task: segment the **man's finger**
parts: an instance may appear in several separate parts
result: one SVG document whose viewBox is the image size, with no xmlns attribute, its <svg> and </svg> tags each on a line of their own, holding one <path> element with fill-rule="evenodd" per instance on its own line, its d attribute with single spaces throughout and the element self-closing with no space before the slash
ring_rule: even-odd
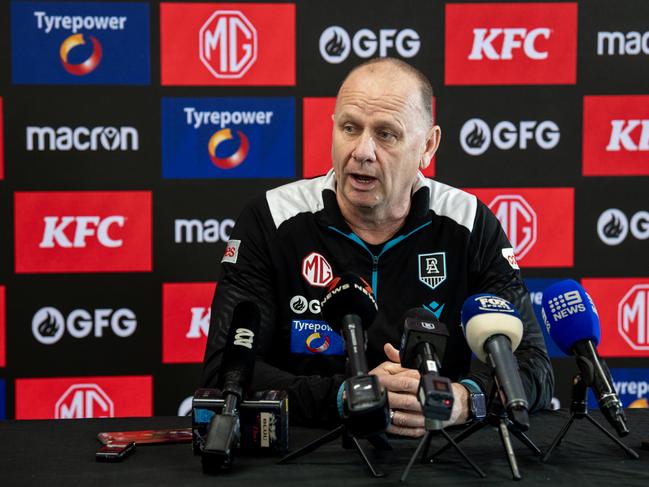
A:
<svg viewBox="0 0 649 487">
<path fill-rule="evenodd" d="M 394 410 L 401 410 L 406 411 L 421 412 L 421 406 L 419 402 L 415 396 L 411 394 L 398 393 L 392 392 L 388 392 L 388 399 L 390 407 Z"/>
<path fill-rule="evenodd" d="M 396 411 L 395 409 L 392 419 L 392 424 L 398 427 L 420 428 L 424 428 L 425 424 L 425 419 L 422 413 L 417 414 L 404 411 Z"/>
<path fill-rule="evenodd" d="M 400 427 L 392 424 L 388 427 L 387 432 L 389 433 L 402 436 L 413 437 L 417 438 L 422 436 L 426 433 L 424 428 L 418 428 Z"/>
<path fill-rule="evenodd" d="M 394 375 L 384 375 L 380 376 L 380 381 L 389 391 L 396 392 L 403 392 L 412 394 L 416 394 L 419 384 L 419 376 L 415 377 L 413 374 L 404 372 Z"/>
</svg>

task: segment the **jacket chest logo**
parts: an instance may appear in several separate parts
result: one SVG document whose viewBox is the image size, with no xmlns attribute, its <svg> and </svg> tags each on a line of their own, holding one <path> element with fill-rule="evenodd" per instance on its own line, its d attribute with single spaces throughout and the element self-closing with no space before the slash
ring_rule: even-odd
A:
<svg viewBox="0 0 649 487">
<path fill-rule="evenodd" d="M 331 265 L 328 262 L 320 253 L 312 252 L 302 260 L 302 276 L 311 286 L 322 287 L 326 287 L 329 282 L 333 279 L 333 273 Z"/>
<path fill-rule="evenodd" d="M 445 252 L 436 252 L 438 253 L 420 254 L 418 256 L 419 263 L 418 267 L 419 271 L 419 280 L 424 284 L 434 290 L 445 281 L 447 276 L 446 269 Z"/>
</svg>

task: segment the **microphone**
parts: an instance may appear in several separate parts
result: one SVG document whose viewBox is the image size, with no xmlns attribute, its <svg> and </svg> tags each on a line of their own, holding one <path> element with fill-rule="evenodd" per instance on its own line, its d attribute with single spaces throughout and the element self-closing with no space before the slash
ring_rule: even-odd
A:
<svg viewBox="0 0 649 487">
<path fill-rule="evenodd" d="M 478 359 L 492 366 L 494 370 L 496 383 L 498 387 L 500 399 L 510 419 L 519 429 L 524 431 L 529 428 L 528 403 L 523 387 L 517 362 L 513 353 L 520 344 L 523 333 L 523 324 L 517 311 L 511 303 L 501 297 L 491 294 L 478 294 L 470 297 L 464 303 L 461 314 L 461 320 L 466 339 L 469 346 Z"/>
<path fill-rule="evenodd" d="M 593 301 L 580 284 L 573 280 L 564 280 L 547 287 L 543 293 L 542 306 L 542 317 L 550 335 L 559 348 L 566 354 L 575 356 L 583 381 L 593 390 L 603 415 L 621 437 L 628 435 L 627 419 L 620 401 L 614 389 L 611 374 L 606 364 L 600 357 L 596 348 L 600 340 L 600 321 Z"/>
<path fill-rule="evenodd" d="M 359 276 L 347 272 L 332 280 L 327 289 L 327 293 L 321 302 L 321 311 L 325 320 L 334 331 L 342 333 L 346 348 L 350 373 L 344 384 L 345 399 L 342 414 L 343 422 L 353 436 L 362 438 L 383 432 L 389 424 L 389 407 L 386 392 L 376 376 L 368 375 L 368 366 L 365 352 L 366 340 L 365 331 L 374 321 L 377 311 L 377 305 L 370 286 Z"/>
<path fill-rule="evenodd" d="M 403 367 L 419 370 L 421 376 L 417 396 L 422 406 L 423 413 L 426 418 L 432 420 L 446 420 L 450 419 L 454 398 L 450 380 L 439 373 L 446 348 L 448 333 L 447 326 L 440 322 L 434 314 L 424 308 L 412 308 L 405 313 L 403 317 L 404 328 L 400 348 L 400 360 Z M 440 429 L 442 424 L 436 424 L 434 429 Z"/>
<path fill-rule="evenodd" d="M 260 327 L 260 312 L 258 306 L 250 301 L 244 301 L 237 304 L 234 309 L 221 364 L 221 370 L 218 378 L 217 385 L 222 392 L 224 401 L 223 409 L 221 414 L 215 414 L 212 418 L 202 452 L 202 462 L 204 471 L 210 471 L 230 469 L 234 460 L 233 451 L 240 441 L 240 430 L 239 407 L 252 380 L 256 355 L 257 342 L 256 338 Z"/>
</svg>

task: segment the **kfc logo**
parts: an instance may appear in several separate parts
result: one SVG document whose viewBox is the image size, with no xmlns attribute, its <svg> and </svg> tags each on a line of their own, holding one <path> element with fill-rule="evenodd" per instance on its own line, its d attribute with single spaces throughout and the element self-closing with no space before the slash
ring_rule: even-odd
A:
<svg viewBox="0 0 649 487">
<path fill-rule="evenodd" d="M 537 234 L 537 216 L 533 209 L 524 198 L 519 195 L 503 195 L 494 199 L 488 206 L 499 220 L 513 247 L 516 259 L 522 259 L 529 251 L 536 242 Z"/>
<path fill-rule="evenodd" d="M 120 377 L 49 378 L 45 379 L 17 379 L 15 391 L 16 402 L 15 419 L 73 419 L 140 416 L 150 416 L 152 412 L 152 376 L 125 376 Z"/>
<path fill-rule="evenodd" d="M 318 287 L 326 287 L 333 278 L 333 274 L 332 267 L 322 255 L 312 252 L 302 260 L 302 275 L 310 285 Z"/>
<path fill-rule="evenodd" d="M 218 78 L 240 78 L 247 72 L 257 59 L 257 31 L 241 11 L 219 11 L 213 13 L 200 30 L 200 60 L 211 73 Z"/>
<path fill-rule="evenodd" d="M 514 269 L 519 265 L 526 267 L 571 267 L 574 261 L 574 188 L 481 188 L 479 189 L 466 189 L 487 205 L 499 220 L 512 246 L 501 251 L 503 256 Z"/>
<path fill-rule="evenodd" d="M 585 96 L 583 112 L 583 175 L 589 176 L 602 175 L 649 175 L 649 166 L 647 162 L 649 151 L 649 95 L 626 95 L 624 96 Z"/>
<path fill-rule="evenodd" d="M 151 271 L 151 192 L 128 192 L 15 192 L 15 264 L 17 273 L 66 272 L 98 272 Z"/>
<path fill-rule="evenodd" d="M 206 3 L 183 3 L 163 2 L 160 6 L 161 85 L 258 85 L 289 86 L 295 84 L 295 4 L 234 3 L 230 4 Z"/>
<path fill-rule="evenodd" d="M 163 363 L 200 363 L 203 359 L 209 328 L 211 313 L 211 303 L 213 299 L 216 286 L 214 283 L 164 283 L 163 288 L 163 323 L 162 358 Z"/>
<path fill-rule="evenodd" d="M 649 350 L 649 285 L 646 284 L 633 286 L 624 296 L 618 306 L 618 331 L 631 348 L 635 350 Z"/>
<path fill-rule="evenodd" d="M 577 3 L 547 4 L 540 3 L 528 4 L 513 4 L 493 3 L 489 4 L 446 4 L 446 40 L 445 44 L 446 84 L 452 85 L 489 84 L 574 84 L 576 79 L 577 21 Z"/>
</svg>

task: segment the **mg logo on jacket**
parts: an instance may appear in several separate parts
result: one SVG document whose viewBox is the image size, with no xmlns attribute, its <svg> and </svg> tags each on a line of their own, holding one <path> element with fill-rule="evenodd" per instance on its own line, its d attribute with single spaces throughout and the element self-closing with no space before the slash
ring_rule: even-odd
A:
<svg viewBox="0 0 649 487">
<path fill-rule="evenodd" d="M 303 259 L 302 266 L 302 275 L 310 285 L 318 287 L 326 287 L 333 278 L 333 273 L 331 265 L 328 262 L 320 253 L 312 252 Z"/>
</svg>

